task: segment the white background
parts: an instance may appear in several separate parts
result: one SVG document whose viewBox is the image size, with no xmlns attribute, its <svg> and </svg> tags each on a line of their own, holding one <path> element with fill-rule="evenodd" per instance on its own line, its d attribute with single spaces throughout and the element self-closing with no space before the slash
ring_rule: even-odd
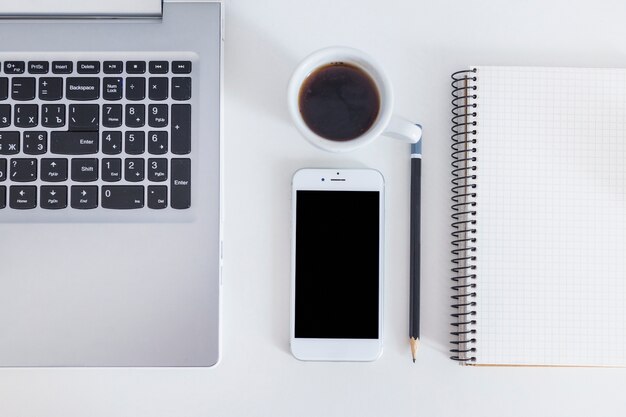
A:
<svg viewBox="0 0 626 417">
<path fill-rule="evenodd" d="M 0 417 L 222 416 L 557 416 L 620 415 L 626 402 L 622 389 L 626 380 L 625 369 L 545 368 L 462 368 L 448 359 L 450 274 L 449 215 L 450 73 L 470 64 L 626 67 L 626 3 L 619 1 L 460 1 L 360 0 L 273 1 L 237 0 L 227 2 L 225 69 L 225 207 L 226 211 L 223 304 L 223 358 L 215 369 L 0 369 Z M 384 355 L 374 363 L 304 363 L 293 359 L 288 350 L 290 179 L 293 172 L 301 167 L 372 167 L 384 173 L 387 189 L 385 307 Z M 300 59 L 318 48 L 338 44 L 364 49 L 384 65 L 395 86 L 397 112 L 424 124 L 422 342 L 417 364 L 411 364 L 407 338 L 408 318 L 408 209 L 409 171 L 408 146 L 386 139 L 349 155 L 334 155 L 317 150 L 301 139 L 288 119 L 285 94 L 288 77 Z"/>
</svg>

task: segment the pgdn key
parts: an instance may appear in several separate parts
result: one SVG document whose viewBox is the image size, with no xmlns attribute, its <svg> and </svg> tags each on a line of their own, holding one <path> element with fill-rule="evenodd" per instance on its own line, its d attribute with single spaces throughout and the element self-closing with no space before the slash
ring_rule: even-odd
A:
<svg viewBox="0 0 626 417">
<path fill-rule="evenodd" d="M 103 208 L 110 209 L 139 209 L 144 207 L 144 186 L 103 186 L 102 188 L 101 205 Z"/>
</svg>

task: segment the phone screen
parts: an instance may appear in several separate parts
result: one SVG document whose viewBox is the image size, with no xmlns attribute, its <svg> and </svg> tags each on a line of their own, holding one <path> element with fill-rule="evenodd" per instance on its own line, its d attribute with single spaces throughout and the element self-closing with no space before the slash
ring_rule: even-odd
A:
<svg viewBox="0 0 626 417">
<path fill-rule="evenodd" d="M 298 190 L 296 194 L 295 314 L 295 338 L 377 339 L 379 335 L 379 285 L 380 193 L 376 191 L 320 191 Z"/>
</svg>

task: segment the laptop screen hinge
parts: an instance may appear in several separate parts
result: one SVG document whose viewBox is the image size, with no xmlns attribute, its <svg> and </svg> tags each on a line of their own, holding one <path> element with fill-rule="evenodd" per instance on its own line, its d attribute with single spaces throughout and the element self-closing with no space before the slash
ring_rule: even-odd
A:
<svg viewBox="0 0 626 417">
<path fill-rule="evenodd" d="M 0 19 L 78 19 L 93 18 L 97 19 L 114 18 L 162 18 L 162 0 L 66 0 L 61 2 L 57 0 L 32 0 L 30 1 L 1 1 L 0 6 Z"/>
</svg>

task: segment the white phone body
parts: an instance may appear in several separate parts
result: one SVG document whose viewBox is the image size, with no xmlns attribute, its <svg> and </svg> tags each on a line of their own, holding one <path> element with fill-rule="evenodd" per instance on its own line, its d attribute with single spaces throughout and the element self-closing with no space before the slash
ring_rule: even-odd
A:
<svg viewBox="0 0 626 417">
<path fill-rule="evenodd" d="M 327 361 L 373 361 L 382 354 L 383 319 L 384 180 L 380 172 L 370 169 L 301 169 L 294 174 L 292 182 L 292 224 L 290 344 L 292 353 L 298 360 Z M 340 273 L 346 269 L 357 273 Z"/>
</svg>

